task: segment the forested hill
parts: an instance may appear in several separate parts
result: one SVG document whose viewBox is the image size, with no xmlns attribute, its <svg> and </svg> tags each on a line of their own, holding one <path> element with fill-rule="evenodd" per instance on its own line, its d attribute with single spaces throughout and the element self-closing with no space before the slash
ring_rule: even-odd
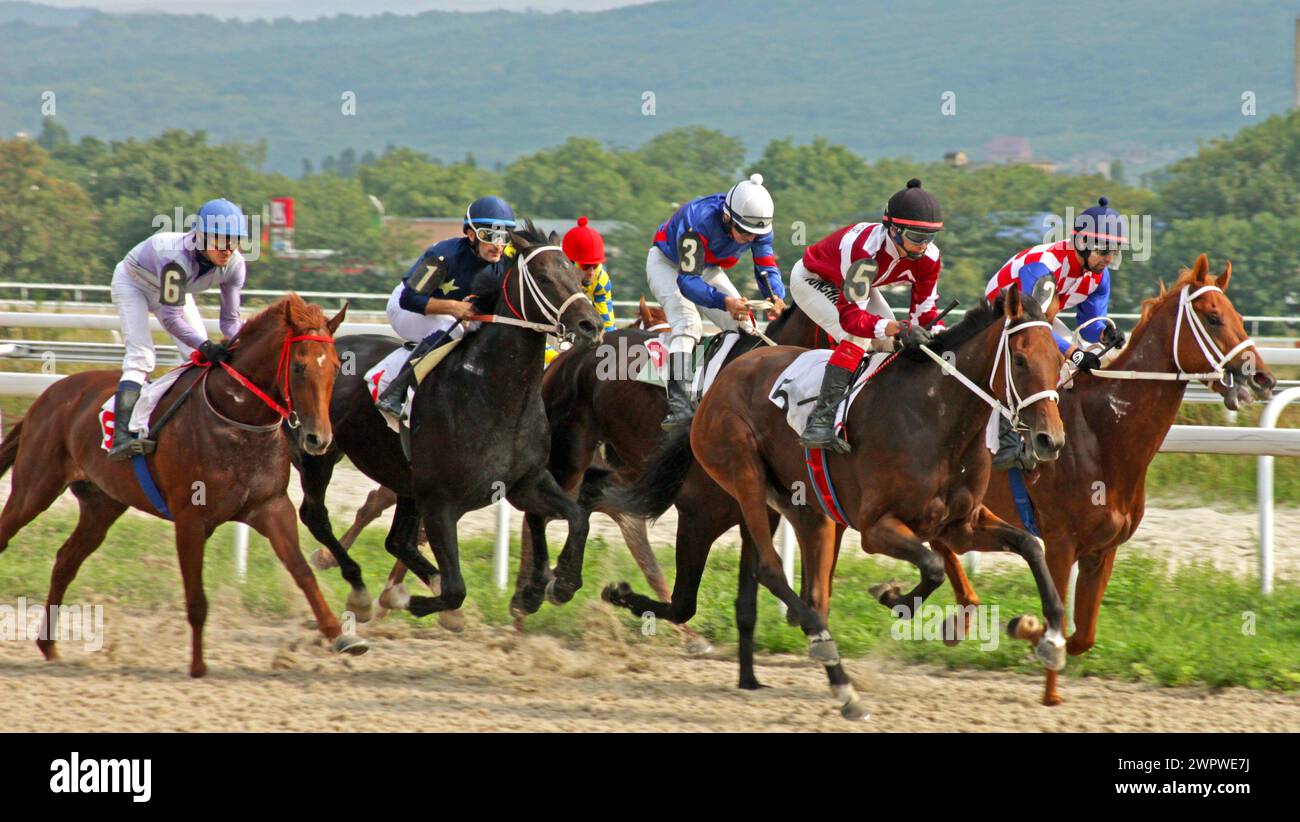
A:
<svg viewBox="0 0 1300 822">
<path fill-rule="evenodd" d="M 1036 155 L 1060 161 L 1093 150 L 1192 150 L 1200 139 L 1224 135 L 1290 107 L 1295 4 L 1276 0 L 1123 0 L 1079 0 L 1063 5 L 1021 0 L 960 3 L 937 0 L 863 4 L 814 0 L 672 0 L 596 13 L 458 13 L 241 22 L 180 15 L 112 15 L 0 2 L 0 134 L 40 130 L 42 92 L 55 91 L 58 117 L 73 136 L 145 137 L 169 127 L 206 130 L 215 140 L 267 141 L 269 168 L 297 175 L 303 159 L 403 144 L 451 160 L 471 152 L 488 165 L 583 134 L 626 147 L 657 134 L 692 122 L 723 130 L 758 148 L 774 137 L 826 137 L 871 158 L 902 155 L 928 161 L 959 147 L 976 159 L 996 135 L 1026 135 Z M 356 93 L 356 116 L 343 116 L 341 94 Z M 941 114 L 943 92 L 955 93 L 955 116 Z M 1254 93 L 1257 118 L 1242 113 L 1245 92 Z M 646 116 L 646 91 L 654 92 L 654 116 Z"/>
</svg>

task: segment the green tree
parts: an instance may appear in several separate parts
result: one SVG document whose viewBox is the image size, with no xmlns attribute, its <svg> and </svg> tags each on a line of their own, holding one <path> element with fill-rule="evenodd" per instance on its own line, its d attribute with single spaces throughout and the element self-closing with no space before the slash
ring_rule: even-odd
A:
<svg viewBox="0 0 1300 822">
<path fill-rule="evenodd" d="M 86 249 L 95 247 L 97 241 L 94 212 L 89 195 L 74 183 L 51 176 L 47 169 L 48 153 L 31 140 L 20 138 L 0 143 L 0 280 L 40 280 L 48 277 L 63 282 L 103 282 L 104 273 L 87 264 Z"/>
</svg>

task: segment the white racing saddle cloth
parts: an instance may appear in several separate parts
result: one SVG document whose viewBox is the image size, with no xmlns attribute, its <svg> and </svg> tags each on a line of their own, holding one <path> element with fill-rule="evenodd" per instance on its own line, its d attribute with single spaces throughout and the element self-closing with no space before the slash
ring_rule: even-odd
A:
<svg viewBox="0 0 1300 822">
<path fill-rule="evenodd" d="M 150 418 L 163 397 L 179 377 L 188 369 L 183 367 L 171 370 L 156 380 L 148 382 L 142 387 L 140 396 L 133 410 L 131 419 L 128 423 L 128 431 L 147 439 Z M 99 415 L 100 429 L 102 434 L 101 447 L 106 451 L 111 449 L 114 428 L 116 424 L 114 417 L 114 395 L 109 396 L 101 408 Z"/>
<path fill-rule="evenodd" d="M 778 377 L 769 393 L 769 400 L 786 412 L 787 422 L 797 434 L 802 434 L 817 399 L 827 362 L 833 352 L 829 349 L 816 349 L 799 355 Z M 841 402 L 837 407 L 835 424 L 837 429 L 843 426 L 849 408 L 856 399 L 868 380 L 891 355 L 887 353 L 871 354 L 868 364 L 851 389 L 848 402 Z"/>
</svg>

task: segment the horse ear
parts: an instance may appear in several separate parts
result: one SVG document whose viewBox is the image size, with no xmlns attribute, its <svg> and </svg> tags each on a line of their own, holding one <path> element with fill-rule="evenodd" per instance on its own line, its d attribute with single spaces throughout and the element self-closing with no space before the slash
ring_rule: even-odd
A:
<svg viewBox="0 0 1300 822">
<path fill-rule="evenodd" d="M 1232 265 L 1230 260 L 1227 260 L 1224 272 L 1216 279 L 1216 284 L 1221 290 L 1226 292 L 1232 273 Z"/>
<path fill-rule="evenodd" d="M 1208 258 L 1206 254 L 1202 253 L 1197 259 L 1193 268 L 1192 274 L 1194 282 L 1199 285 L 1205 283 L 1208 272 Z"/>
<path fill-rule="evenodd" d="M 1162 278 L 1158 280 L 1159 286 L 1159 296 L 1164 296 L 1167 292 L 1167 288 L 1166 284 Z"/>
<path fill-rule="evenodd" d="M 1013 283 L 1004 291 L 1004 301 L 1003 308 L 1004 316 L 1008 319 L 1014 320 L 1019 318 L 1023 312 L 1023 308 L 1021 304 L 1021 293 L 1018 283 Z"/>
<path fill-rule="evenodd" d="M 326 325 L 331 335 L 334 335 L 344 320 L 350 303 L 346 302 L 334 317 L 327 321 Z"/>
<path fill-rule="evenodd" d="M 548 241 L 550 244 L 557 245 L 560 243 L 561 239 L 559 235 L 556 231 L 552 230 L 548 236 Z"/>
</svg>

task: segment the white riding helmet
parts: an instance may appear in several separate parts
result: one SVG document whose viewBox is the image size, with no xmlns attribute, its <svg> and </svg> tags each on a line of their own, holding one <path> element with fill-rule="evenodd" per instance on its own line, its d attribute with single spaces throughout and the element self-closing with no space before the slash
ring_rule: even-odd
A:
<svg viewBox="0 0 1300 822">
<path fill-rule="evenodd" d="M 762 184 L 764 179 L 761 174 L 755 173 L 747 180 L 741 181 L 731 188 L 724 200 L 724 207 L 731 218 L 744 232 L 762 236 L 771 233 L 773 228 L 774 203 L 770 194 Z"/>
</svg>

